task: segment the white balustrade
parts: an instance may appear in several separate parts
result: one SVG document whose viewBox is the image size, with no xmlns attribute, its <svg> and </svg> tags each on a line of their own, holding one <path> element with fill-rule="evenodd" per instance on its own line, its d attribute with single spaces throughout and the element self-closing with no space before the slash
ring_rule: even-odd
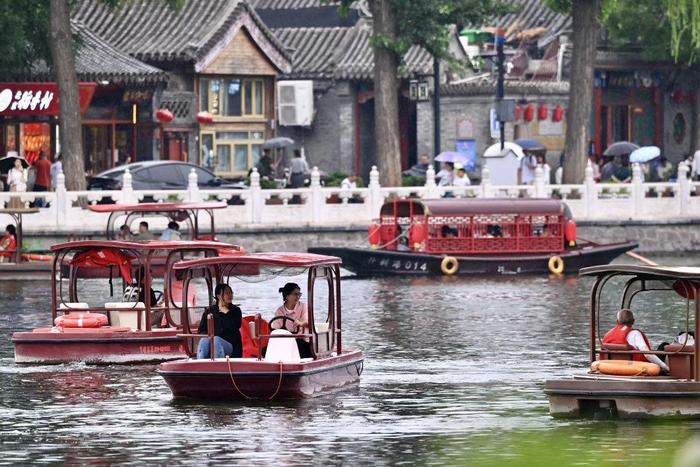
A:
<svg viewBox="0 0 700 467">
<path fill-rule="evenodd" d="M 567 202 L 576 220 L 605 221 L 645 220 L 668 221 L 700 219 L 700 183 L 688 179 L 689 166 L 680 163 L 677 182 L 644 183 L 642 169 L 636 163 L 632 168 L 632 181 L 628 183 L 595 183 L 591 166 L 586 167 L 584 182 L 580 184 L 552 185 L 548 183 L 545 169 L 537 166 L 533 185 L 504 186 L 492 185 L 488 168 L 483 168 L 481 184 L 463 187 L 436 186 L 434 169 L 428 168 L 425 186 L 403 187 L 380 187 L 377 167 L 372 168 L 367 188 L 348 189 L 322 186 L 318 168 L 312 168 L 310 187 L 293 189 L 261 189 L 259 172 L 255 169 L 251 172 L 250 187 L 242 190 L 198 188 L 196 171 L 190 171 L 186 190 L 134 190 L 130 172 L 124 171 L 122 190 L 104 191 L 67 191 L 63 173 L 59 173 L 54 192 L 26 192 L 22 193 L 0 192 L 0 206 L 9 207 L 19 202 L 24 206 L 39 205 L 41 214 L 24 216 L 24 227 L 27 232 L 71 234 L 100 232 L 104 227 L 108 216 L 85 210 L 85 204 L 102 202 L 133 203 L 145 200 L 158 202 L 175 201 L 201 201 L 224 200 L 230 205 L 224 212 L 216 212 L 217 229 L 225 229 L 268 227 L 363 227 L 378 216 L 381 205 L 388 200 L 405 197 L 434 198 L 449 196 L 457 198 L 498 197 L 521 198 L 555 198 Z M 0 224 L 12 222 L 10 217 L 5 215 Z"/>
</svg>

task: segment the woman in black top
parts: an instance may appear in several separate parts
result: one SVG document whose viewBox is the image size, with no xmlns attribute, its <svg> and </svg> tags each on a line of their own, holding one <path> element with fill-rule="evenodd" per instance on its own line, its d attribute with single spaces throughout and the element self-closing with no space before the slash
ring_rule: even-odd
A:
<svg viewBox="0 0 700 467">
<path fill-rule="evenodd" d="M 215 337 L 214 342 L 216 359 L 226 356 L 237 358 L 242 357 L 242 344 L 240 331 L 242 315 L 240 308 L 232 304 L 233 294 L 232 289 L 226 284 L 218 284 L 215 289 L 217 303 L 207 308 L 202 316 L 198 330 L 198 334 L 208 334 L 207 319 L 209 315 L 213 316 Z M 197 354 L 198 359 L 210 358 L 210 338 L 202 338 L 199 343 Z"/>
</svg>

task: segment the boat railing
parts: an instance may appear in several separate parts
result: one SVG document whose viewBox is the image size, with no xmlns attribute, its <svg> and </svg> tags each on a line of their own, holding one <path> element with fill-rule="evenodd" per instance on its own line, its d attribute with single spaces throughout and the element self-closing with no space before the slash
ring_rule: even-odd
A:
<svg viewBox="0 0 700 467">
<path fill-rule="evenodd" d="M 635 355 L 655 355 L 661 357 L 667 357 L 670 376 L 682 379 L 694 379 L 694 363 L 695 349 L 693 345 L 681 344 L 669 344 L 665 348 L 671 350 L 655 350 L 643 351 L 629 348 L 623 344 L 605 344 L 600 348 L 596 348 L 596 354 L 607 359 L 618 360 L 632 360 Z"/>
</svg>

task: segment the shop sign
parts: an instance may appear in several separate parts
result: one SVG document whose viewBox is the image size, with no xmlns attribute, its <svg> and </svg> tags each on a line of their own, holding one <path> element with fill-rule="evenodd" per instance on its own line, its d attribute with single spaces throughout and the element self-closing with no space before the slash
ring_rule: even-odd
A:
<svg viewBox="0 0 700 467">
<path fill-rule="evenodd" d="M 0 116 L 27 116 L 58 115 L 59 109 L 59 95 L 57 83 L 26 83 L 0 82 Z M 96 87 L 96 83 L 79 83 L 79 93 L 81 114 L 87 111 Z"/>
<path fill-rule="evenodd" d="M 124 92 L 122 100 L 123 102 L 138 103 L 143 103 L 147 102 L 151 100 L 153 96 L 153 92 L 151 90 L 147 90 L 129 89 Z"/>
</svg>

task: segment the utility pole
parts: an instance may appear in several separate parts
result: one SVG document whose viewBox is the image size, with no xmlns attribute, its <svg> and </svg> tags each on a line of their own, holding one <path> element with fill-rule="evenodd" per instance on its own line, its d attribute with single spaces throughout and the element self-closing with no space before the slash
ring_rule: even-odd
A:
<svg viewBox="0 0 700 467">
<path fill-rule="evenodd" d="M 435 155 L 440 153 L 441 143 L 440 112 L 440 66 L 439 59 L 434 56 L 433 59 L 434 83 L 433 105 L 434 109 L 434 149 Z"/>
<path fill-rule="evenodd" d="M 496 108 L 500 108 L 500 102 L 502 102 L 504 98 L 505 59 L 504 49 L 505 37 L 505 30 L 501 28 L 497 28 L 496 36 L 497 70 Z M 502 115 L 498 115 L 499 123 L 501 150 L 504 150 L 505 136 L 505 122 Z"/>
</svg>

